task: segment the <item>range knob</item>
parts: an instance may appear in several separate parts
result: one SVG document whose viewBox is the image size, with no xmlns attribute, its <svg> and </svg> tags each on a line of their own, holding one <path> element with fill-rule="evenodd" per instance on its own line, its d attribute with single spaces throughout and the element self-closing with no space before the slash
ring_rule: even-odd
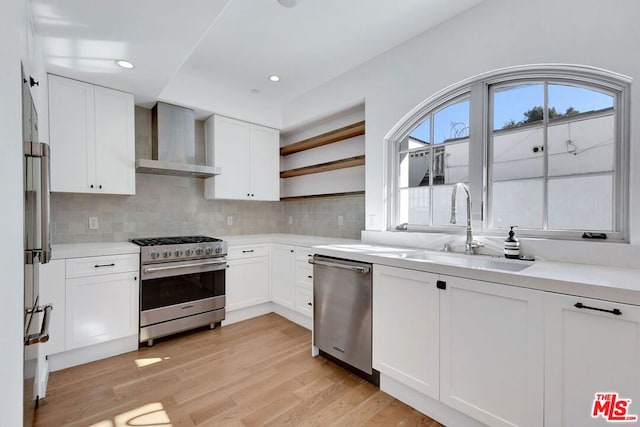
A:
<svg viewBox="0 0 640 427">
<path fill-rule="evenodd" d="M 206 254 L 209 255 L 213 254 L 214 250 L 213 248 L 209 247 L 207 248 L 206 249 Z"/>
<path fill-rule="evenodd" d="M 171 255 L 171 251 L 167 250 L 166 249 L 163 253 L 163 257 L 165 258 L 169 258 Z"/>
<path fill-rule="evenodd" d="M 191 249 L 186 249 L 185 251 L 185 255 L 188 256 L 192 256 L 193 252 L 193 250 Z"/>
<path fill-rule="evenodd" d="M 150 255 L 151 259 L 153 259 L 154 260 L 159 258 L 160 254 L 157 252 L 151 252 Z"/>
<path fill-rule="evenodd" d="M 195 253 L 197 254 L 195 255 L 200 255 L 204 252 L 203 251 L 201 248 L 197 248 Z"/>
<path fill-rule="evenodd" d="M 222 248 L 219 246 L 215 248 L 215 253 L 220 253 L 222 252 Z"/>
<path fill-rule="evenodd" d="M 177 257 L 181 257 L 183 255 L 183 251 L 178 249 L 179 250 L 176 250 L 174 254 L 176 258 Z"/>
</svg>

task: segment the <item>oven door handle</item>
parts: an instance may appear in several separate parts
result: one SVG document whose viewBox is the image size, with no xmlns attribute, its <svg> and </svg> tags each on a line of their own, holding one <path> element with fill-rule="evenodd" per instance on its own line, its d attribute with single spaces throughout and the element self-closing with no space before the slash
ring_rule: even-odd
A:
<svg viewBox="0 0 640 427">
<path fill-rule="evenodd" d="M 226 265 L 226 259 L 219 261 L 212 261 L 196 263 L 176 265 L 163 266 L 153 267 L 145 267 L 143 270 L 144 273 L 151 273 L 170 270 L 188 268 L 209 266 L 210 265 Z"/>
</svg>

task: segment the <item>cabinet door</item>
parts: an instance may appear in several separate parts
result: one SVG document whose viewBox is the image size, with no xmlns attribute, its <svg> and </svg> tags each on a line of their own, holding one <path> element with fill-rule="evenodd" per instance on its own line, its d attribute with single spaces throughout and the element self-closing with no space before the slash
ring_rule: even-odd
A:
<svg viewBox="0 0 640 427">
<path fill-rule="evenodd" d="M 537 427 L 543 425 L 543 293 L 527 289 L 458 278 L 441 276 L 441 280 L 446 281 L 446 290 L 440 291 L 440 322 L 441 328 L 440 345 L 441 378 L 440 397 L 442 402 L 490 426 L 528 426 Z"/>
<path fill-rule="evenodd" d="M 296 309 L 298 312 L 310 318 L 314 317 L 313 316 L 313 290 L 307 289 L 309 288 L 296 287 L 295 291 Z"/>
<path fill-rule="evenodd" d="M 247 307 L 262 303 L 269 302 L 269 257 L 256 257 L 244 259 L 229 260 L 227 264 L 226 279 L 226 310 L 230 311 Z"/>
<path fill-rule="evenodd" d="M 66 349 L 68 350 L 137 334 L 139 310 L 137 273 L 114 274 L 70 279 L 66 280 Z"/>
<path fill-rule="evenodd" d="M 272 294 L 271 292 L 273 302 L 277 303 L 285 307 L 295 310 L 295 292 L 296 278 L 295 274 L 296 270 L 296 262 L 295 247 L 286 245 L 273 244 L 271 249 L 272 265 L 271 272 Z"/>
<path fill-rule="evenodd" d="M 65 259 L 55 259 L 46 264 L 39 265 L 39 274 L 40 286 L 39 290 L 40 298 L 40 305 L 52 304 L 53 308 L 50 314 L 49 333 L 49 340 L 42 345 L 45 355 L 55 354 L 65 350 L 65 314 L 66 308 L 65 269 Z"/>
<path fill-rule="evenodd" d="M 596 393 L 618 393 L 618 399 L 631 399 L 627 415 L 640 416 L 640 307 L 570 296 L 546 293 L 544 298 L 545 308 L 545 426 L 601 426 L 607 424 L 603 414 L 592 418 Z M 617 309 L 621 314 L 595 310 L 591 308 L 613 311 Z M 574 307 L 579 302 L 584 308 Z"/>
<path fill-rule="evenodd" d="M 135 157 L 134 108 L 133 95 L 115 90 L 99 87 L 95 87 L 95 115 L 96 147 L 96 186 L 97 192 L 111 194 L 126 194 L 131 195 L 135 194 Z"/>
<path fill-rule="evenodd" d="M 240 121 L 218 116 L 214 116 L 208 120 L 213 120 L 213 140 L 207 140 L 207 148 L 208 152 L 213 149 L 213 159 L 208 155 L 209 160 L 213 160 L 213 165 L 221 168 L 221 175 L 205 180 L 205 197 L 220 199 L 241 199 L 245 200 L 251 198 L 250 181 L 251 172 L 250 167 L 250 124 Z"/>
<path fill-rule="evenodd" d="M 436 286 L 437 275 L 405 269 L 374 265 L 373 270 L 373 367 L 380 372 L 393 378 L 416 390 L 438 400 L 439 390 L 439 292 Z"/>
<path fill-rule="evenodd" d="M 55 76 L 49 74 L 49 137 L 52 154 L 51 159 L 51 191 L 86 193 L 94 192 L 96 187 L 95 176 L 95 133 L 94 110 L 94 86 L 89 84 Z"/>
<path fill-rule="evenodd" d="M 279 175 L 279 163 L 280 159 L 279 152 L 279 133 L 277 130 L 259 126 L 251 125 L 251 146 L 250 155 L 251 189 L 252 199 L 278 201 L 279 199 L 280 180 Z"/>
</svg>

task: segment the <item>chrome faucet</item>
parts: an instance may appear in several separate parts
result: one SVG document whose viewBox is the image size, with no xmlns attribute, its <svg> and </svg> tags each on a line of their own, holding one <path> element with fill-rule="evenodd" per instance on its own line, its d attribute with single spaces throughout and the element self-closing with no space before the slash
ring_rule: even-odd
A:
<svg viewBox="0 0 640 427">
<path fill-rule="evenodd" d="M 463 183 L 456 183 L 454 187 L 453 187 L 451 203 L 451 215 L 450 224 L 457 224 L 457 207 L 456 200 L 457 192 L 459 187 L 464 190 L 466 199 L 467 215 L 466 237 L 465 248 L 465 254 L 469 255 L 473 255 L 476 248 L 485 246 L 482 242 L 477 241 L 473 239 L 471 220 L 471 201 L 468 187 Z"/>
</svg>

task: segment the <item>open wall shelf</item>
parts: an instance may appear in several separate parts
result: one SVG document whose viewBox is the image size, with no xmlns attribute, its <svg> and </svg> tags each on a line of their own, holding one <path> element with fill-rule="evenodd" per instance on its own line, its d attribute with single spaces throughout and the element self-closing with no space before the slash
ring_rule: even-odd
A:
<svg viewBox="0 0 640 427">
<path fill-rule="evenodd" d="M 361 121 L 301 141 L 290 144 L 280 148 L 280 156 L 286 156 L 323 146 L 347 140 L 365 134 L 365 121 Z M 365 165 L 365 154 L 292 169 L 280 171 L 280 178 L 285 179 L 349 168 L 357 167 Z M 285 197 L 281 197 L 280 201 L 290 201 L 317 198 L 348 197 L 363 196 L 365 191 L 348 191 L 344 192 L 339 192 Z"/>
<path fill-rule="evenodd" d="M 280 148 L 280 155 L 284 156 L 322 146 L 365 134 L 365 121 L 361 121 L 329 132 L 306 139 Z"/>
<path fill-rule="evenodd" d="M 280 172 L 280 178 L 289 178 L 304 175 L 323 172 L 340 169 L 365 165 L 365 155 L 353 157 L 319 164 L 283 171 Z"/>
<path fill-rule="evenodd" d="M 353 192 L 335 193 L 323 194 L 311 195 L 299 196 L 285 197 L 280 199 L 280 201 L 296 201 L 312 199 L 329 198 L 355 197 L 364 197 L 365 193 L 364 191 L 355 191 Z"/>
</svg>

